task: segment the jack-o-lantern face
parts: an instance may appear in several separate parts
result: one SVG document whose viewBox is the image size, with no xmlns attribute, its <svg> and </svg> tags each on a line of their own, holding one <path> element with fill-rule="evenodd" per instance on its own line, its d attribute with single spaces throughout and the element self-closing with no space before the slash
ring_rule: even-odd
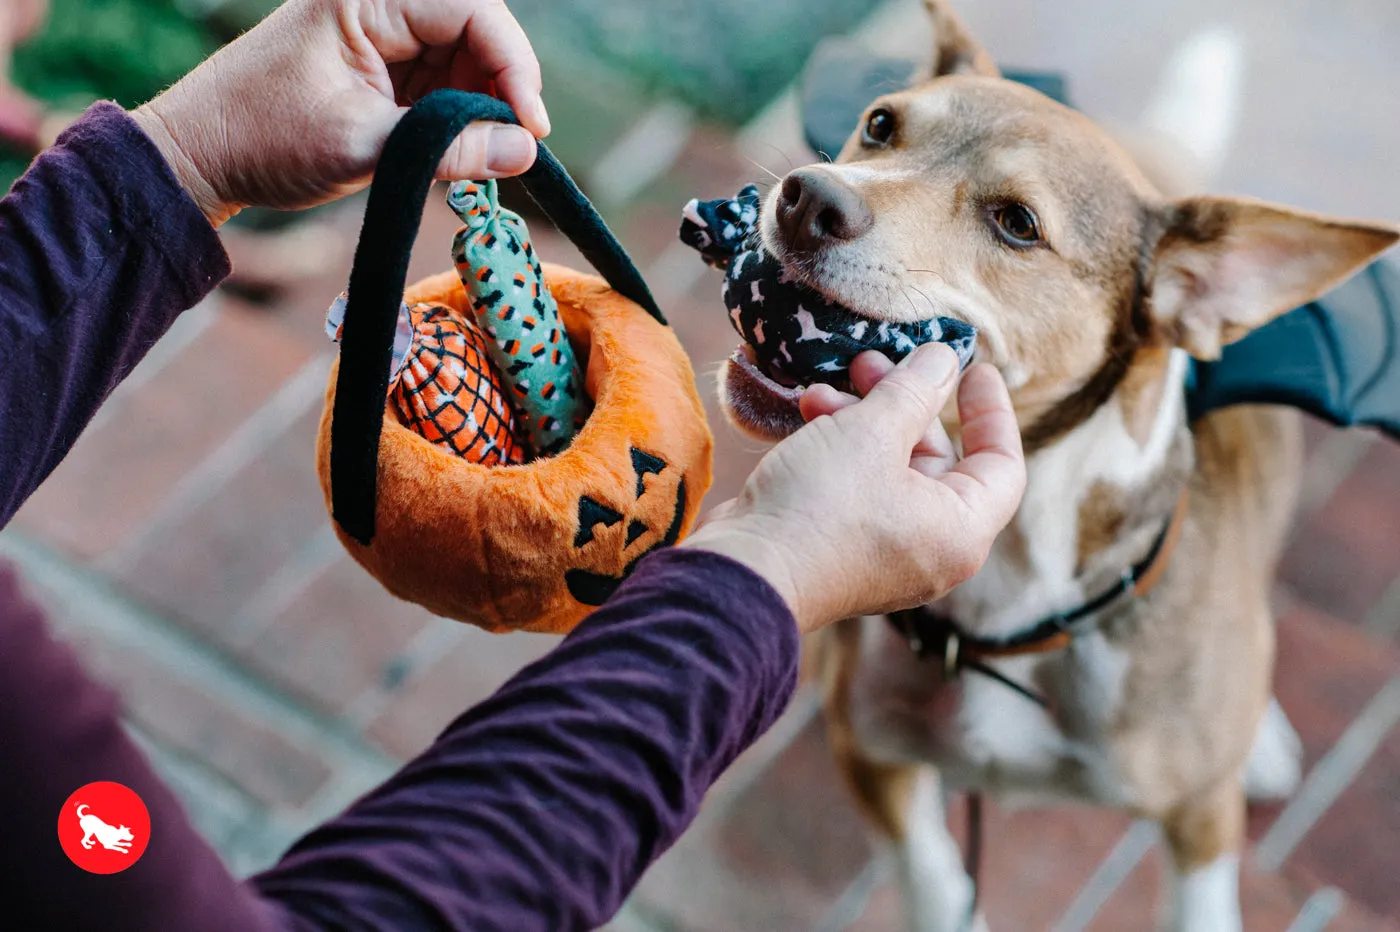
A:
<svg viewBox="0 0 1400 932">
<path fill-rule="evenodd" d="M 614 576 L 579 568 L 568 569 L 564 576 L 569 593 L 580 603 L 591 606 L 601 605 L 634 570 L 640 559 L 658 548 L 674 545 L 680 537 L 687 501 L 686 483 L 683 476 L 677 482 L 674 501 L 664 503 L 651 501 L 665 495 L 656 486 L 662 485 L 658 479 L 669 467 L 664 459 L 636 448 L 630 448 L 631 462 L 636 478 L 636 496 L 632 516 L 627 522 L 623 547 L 628 560 L 621 574 Z M 573 543 L 577 557 L 585 558 L 589 545 L 595 543 L 597 527 L 610 528 L 623 523 L 624 511 L 584 494 L 578 502 L 578 528 Z M 659 535 L 648 547 L 639 542 L 650 531 L 657 531 Z M 635 543 L 637 552 L 631 553 Z"/>
</svg>

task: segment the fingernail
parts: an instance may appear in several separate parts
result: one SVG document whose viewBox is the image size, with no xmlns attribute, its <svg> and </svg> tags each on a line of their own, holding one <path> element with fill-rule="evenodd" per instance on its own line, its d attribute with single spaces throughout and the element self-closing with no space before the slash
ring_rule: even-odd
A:
<svg viewBox="0 0 1400 932">
<path fill-rule="evenodd" d="M 529 162 L 533 148 L 533 138 L 529 132 L 520 127 L 500 125 L 493 127 L 488 137 L 486 151 L 486 169 L 491 172 L 517 172 L 523 170 Z"/>
<path fill-rule="evenodd" d="M 959 367 L 958 357 L 951 348 L 939 343 L 923 345 L 901 361 L 901 365 L 906 365 L 940 385 L 953 378 Z"/>
<path fill-rule="evenodd" d="M 531 108 L 536 120 L 542 128 L 541 138 L 548 136 L 551 130 L 551 123 L 544 103 L 541 98 L 535 98 Z"/>
</svg>

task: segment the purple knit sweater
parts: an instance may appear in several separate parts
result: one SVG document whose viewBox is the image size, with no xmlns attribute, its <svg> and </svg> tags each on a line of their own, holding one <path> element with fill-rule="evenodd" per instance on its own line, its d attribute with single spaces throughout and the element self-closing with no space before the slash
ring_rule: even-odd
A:
<svg viewBox="0 0 1400 932">
<path fill-rule="evenodd" d="M 120 726 L 116 696 L 87 678 L 70 648 L 53 639 L 11 571 L 0 568 L 0 925 L 6 928 L 244 932 L 334 929 L 564 930 L 593 928 L 611 917 L 646 867 L 690 824 L 710 783 L 781 714 L 795 686 L 798 639 L 793 619 L 778 595 L 753 572 L 718 555 L 674 549 L 648 557 L 612 599 L 546 657 L 524 669 L 487 701 L 463 713 L 423 754 L 340 816 L 301 839 L 276 866 L 243 884 L 233 879 Z M 0 527 L 63 457 L 98 406 L 182 311 L 199 301 L 229 270 L 215 233 L 176 182 L 156 150 L 119 107 L 98 104 L 34 165 L 0 206 Z M 54 832 L 60 807 L 73 790 L 96 779 L 122 782 L 141 794 L 151 814 L 152 836 L 142 860 L 119 875 L 88 875 L 65 859 Z"/>
</svg>

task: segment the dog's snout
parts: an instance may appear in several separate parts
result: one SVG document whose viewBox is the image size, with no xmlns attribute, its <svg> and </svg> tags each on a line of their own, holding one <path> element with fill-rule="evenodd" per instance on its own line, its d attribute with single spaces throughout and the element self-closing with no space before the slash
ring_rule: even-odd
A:
<svg viewBox="0 0 1400 932">
<path fill-rule="evenodd" d="M 870 229 L 874 221 L 873 213 L 859 192 L 831 172 L 815 168 L 795 170 L 784 179 L 776 207 L 777 226 L 791 248 L 804 251 L 813 251 L 832 241 L 856 239 Z"/>
</svg>

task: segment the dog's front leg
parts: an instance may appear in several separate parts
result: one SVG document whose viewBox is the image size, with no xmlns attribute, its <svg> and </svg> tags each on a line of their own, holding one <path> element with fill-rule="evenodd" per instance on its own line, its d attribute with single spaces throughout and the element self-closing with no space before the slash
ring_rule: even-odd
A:
<svg viewBox="0 0 1400 932">
<path fill-rule="evenodd" d="M 1244 844 L 1245 798 L 1238 781 L 1231 780 L 1176 807 L 1163 821 L 1164 836 L 1171 854 L 1170 862 L 1172 899 L 1164 927 L 1175 932 L 1240 932 L 1242 925 L 1239 898 L 1239 856 Z"/>
<path fill-rule="evenodd" d="M 980 914 L 970 923 L 969 915 L 973 899 L 973 883 L 964 870 L 959 846 L 949 832 L 938 773 L 932 767 L 921 767 L 910 786 L 903 835 L 893 842 L 908 932 L 963 932 L 970 929 L 985 932 L 986 924 Z"/>
</svg>

